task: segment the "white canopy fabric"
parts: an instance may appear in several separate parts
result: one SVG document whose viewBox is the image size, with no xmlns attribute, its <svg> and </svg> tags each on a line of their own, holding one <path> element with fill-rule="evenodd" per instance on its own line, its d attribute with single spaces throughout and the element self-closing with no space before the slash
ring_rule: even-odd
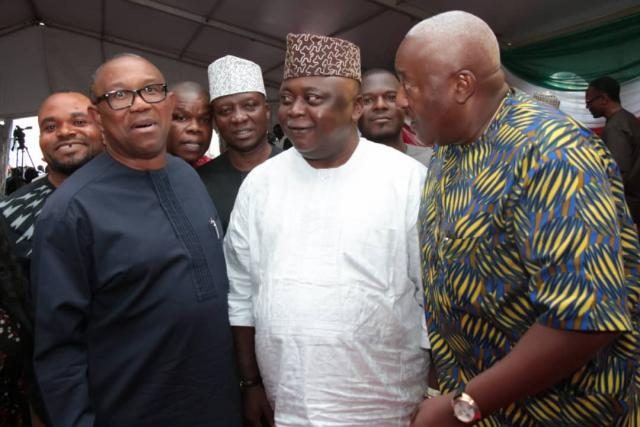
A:
<svg viewBox="0 0 640 427">
<path fill-rule="evenodd" d="M 421 0 L 98 0 L 0 0 L 0 119 L 34 114 L 42 100 L 53 91 L 66 90 L 87 91 L 91 74 L 101 62 L 117 53 L 134 52 L 149 58 L 164 72 L 169 83 L 185 80 L 192 80 L 206 84 L 206 66 L 218 57 L 231 54 L 252 60 L 262 66 L 270 100 L 275 101 L 282 74 L 286 33 L 291 32 L 308 32 L 337 36 L 353 41 L 361 47 L 364 68 L 383 67 L 392 68 L 396 48 L 410 27 L 422 19 L 445 10 L 462 9 L 478 15 L 489 23 L 505 46 L 518 45 L 638 10 L 638 0 L 562 0 L 540 0 L 479 2 L 468 0 L 429 1 Z"/>
</svg>

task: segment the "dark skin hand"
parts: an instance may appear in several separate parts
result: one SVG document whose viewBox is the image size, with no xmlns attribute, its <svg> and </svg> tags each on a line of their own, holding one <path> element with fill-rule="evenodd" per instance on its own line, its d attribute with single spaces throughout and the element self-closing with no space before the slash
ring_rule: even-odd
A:
<svg viewBox="0 0 640 427">
<path fill-rule="evenodd" d="M 425 426 L 434 426 L 436 425 L 444 427 L 455 426 L 465 426 L 454 417 L 451 405 L 452 395 L 450 394 L 427 399 L 423 401 L 412 415 L 410 427 Z M 429 350 L 429 354 L 431 362 L 429 367 L 428 378 L 428 386 L 436 390 L 440 390 L 437 377 L 437 373 L 433 359 L 431 350 Z M 433 420 L 429 417 L 433 417 L 436 421 Z"/>
<path fill-rule="evenodd" d="M 273 410 L 270 406 L 266 396 L 266 392 L 262 386 L 255 386 L 246 388 L 242 392 L 243 397 L 244 425 L 246 427 L 275 427 L 274 416 Z"/>
<path fill-rule="evenodd" d="M 242 390 L 244 419 L 244 423 L 245 427 L 275 427 L 274 414 L 272 409 L 267 399 L 265 390 L 262 385 L 249 386 Z M 255 329 L 252 327 L 245 327 L 233 326 L 232 331 L 238 365 L 241 379 L 250 380 L 260 378 L 260 374 L 255 354 Z"/>
<path fill-rule="evenodd" d="M 523 336 L 518 343 L 506 357 L 470 381 L 465 390 L 477 403 L 484 417 L 527 396 L 533 395 L 551 387 L 566 378 L 586 364 L 599 350 L 608 345 L 620 334 L 616 332 L 583 332 L 554 329 L 535 323 Z M 444 427 L 465 425 L 454 419 L 451 404 L 451 395 L 427 400 L 421 405 L 411 427 L 424 427 L 435 426 Z"/>
<path fill-rule="evenodd" d="M 457 420 L 454 416 L 451 404 L 452 399 L 452 395 L 450 394 L 424 400 L 419 407 L 417 411 L 412 417 L 410 427 L 434 426 L 443 427 L 462 427 L 466 425 Z"/>
</svg>

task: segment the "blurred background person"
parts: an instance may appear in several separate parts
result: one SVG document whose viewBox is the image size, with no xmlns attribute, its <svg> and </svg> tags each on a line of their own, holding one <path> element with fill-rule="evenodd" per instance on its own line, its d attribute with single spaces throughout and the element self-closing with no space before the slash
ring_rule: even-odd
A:
<svg viewBox="0 0 640 427">
<path fill-rule="evenodd" d="M 171 126 L 167 143 L 167 152 L 181 158 L 197 169 L 212 159 L 205 155 L 210 145 L 213 130 L 210 105 L 208 101 L 209 97 L 207 92 L 202 86 L 194 82 L 186 81 L 175 84 L 170 90 L 175 94 L 176 103 L 172 115 Z"/>
</svg>

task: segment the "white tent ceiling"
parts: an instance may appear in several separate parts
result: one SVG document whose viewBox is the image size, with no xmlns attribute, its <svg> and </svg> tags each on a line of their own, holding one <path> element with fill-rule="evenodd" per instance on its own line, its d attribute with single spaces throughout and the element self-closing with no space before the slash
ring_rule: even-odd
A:
<svg viewBox="0 0 640 427">
<path fill-rule="evenodd" d="M 339 36 L 355 42 L 362 48 L 363 68 L 392 67 L 395 50 L 407 30 L 421 19 L 446 10 L 461 9 L 477 14 L 491 25 L 504 45 L 518 45 L 637 10 L 639 0 L 503 0 L 497 1 L 457 0 L 121 0 L 0 0 L 0 117 L 16 117 L 33 114 L 44 97 L 56 90 L 87 90 L 91 73 L 106 58 L 120 52 L 136 52 L 148 58 L 162 70 L 170 83 L 185 80 L 193 80 L 206 84 L 206 67 L 213 60 L 228 53 L 256 61 L 263 69 L 270 99 L 275 100 L 282 73 L 286 33 L 291 32 L 309 32 Z"/>
</svg>

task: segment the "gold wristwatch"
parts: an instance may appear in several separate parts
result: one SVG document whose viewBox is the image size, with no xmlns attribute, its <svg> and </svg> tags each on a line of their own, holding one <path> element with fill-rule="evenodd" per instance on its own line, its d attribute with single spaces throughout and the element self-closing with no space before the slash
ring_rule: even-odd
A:
<svg viewBox="0 0 640 427">
<path fill-rule="evenodd" d="M 479 406 L 477 404 L 471 396 L 464 392 L 464 386 L 458 389 L 454 394 L 451 402 L 455 418 L 461 422 L 467 424 L 472 424 L 481 419 L 482 417 Z"/>
</svg>

